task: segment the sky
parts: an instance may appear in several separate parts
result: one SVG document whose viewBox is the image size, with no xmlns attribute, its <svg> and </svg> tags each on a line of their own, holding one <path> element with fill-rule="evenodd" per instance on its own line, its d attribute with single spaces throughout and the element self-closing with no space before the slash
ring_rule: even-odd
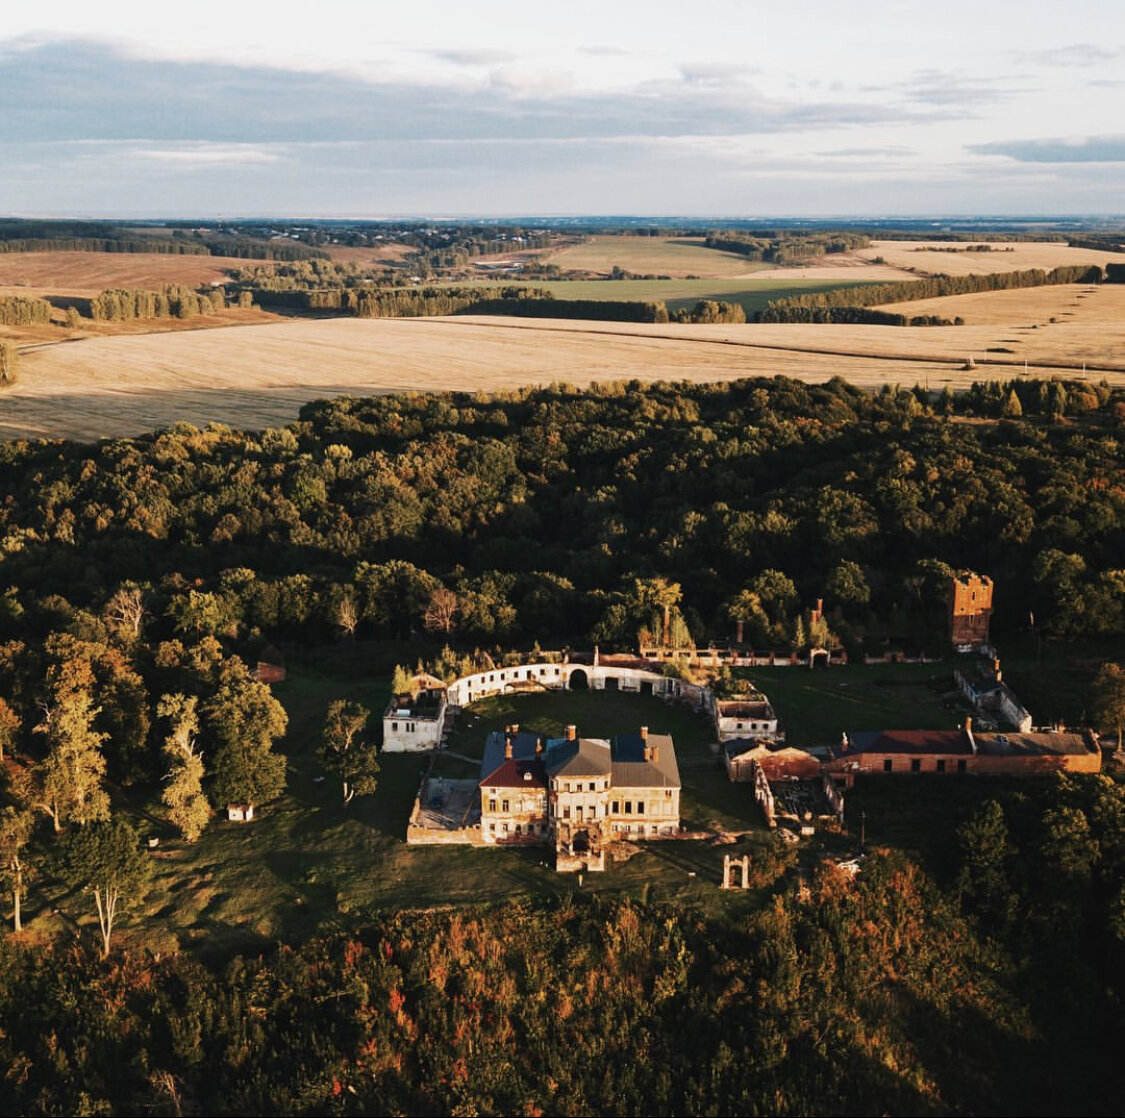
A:
<svg viewBox="0 0 1125 1118">
<path fill-rule="evenodd" d="M 290 16 L 277 4 L 194 1 L 189 5 L 55 0 L 6 12 L 0 28 L 0 212 L 14 215 L 378 217 L 622 214 L 700 216 L 876 216 L 1125 213 L 1125 3 L 1067 5 L 1036 0 L 810 0 L 764 3 L 753 0 L 539 0 L 306 2 Z"/>
</svg>

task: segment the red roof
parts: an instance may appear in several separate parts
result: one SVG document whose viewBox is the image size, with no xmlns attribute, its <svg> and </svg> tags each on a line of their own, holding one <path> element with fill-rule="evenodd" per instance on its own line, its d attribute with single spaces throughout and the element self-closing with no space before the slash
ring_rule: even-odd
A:
<svg viewBox="0 0 1125 1118">
<path fill-rule="evenodd" d="M 489 775 L 480 782 L 482 787 L 500 787 L 511 788 L 536 787 L 547 788 L 547 775 L 542 760 L 508 759 Z"/>
<path fill-rule="evenodd" d="M 904 730 L 860 731 L 849 734 L 849 745 L 847 749 L 841 747 L 839 755 L 845 757 L 854 753 L 906 753 L 923 755 L 928 754 L 972 754 L 972 747 L 964 730 Z"/>
</svg>

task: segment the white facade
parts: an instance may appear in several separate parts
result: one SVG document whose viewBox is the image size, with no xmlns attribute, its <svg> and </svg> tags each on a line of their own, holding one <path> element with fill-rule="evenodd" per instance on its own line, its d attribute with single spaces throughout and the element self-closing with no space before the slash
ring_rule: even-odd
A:
<svg viewBox="0 0 1125 1118">
<path fill-rule="evenodd" d="M 393 701 L 386 711 L 383 720 L 383 752 L 396 752 L 425 751 L 441 747 L 445 717 L 448 705 L 447 692 L 441 691 L 428 693 L 437 696 L 435 707 L 432 701 L 423 704 Z"/>
</svg>

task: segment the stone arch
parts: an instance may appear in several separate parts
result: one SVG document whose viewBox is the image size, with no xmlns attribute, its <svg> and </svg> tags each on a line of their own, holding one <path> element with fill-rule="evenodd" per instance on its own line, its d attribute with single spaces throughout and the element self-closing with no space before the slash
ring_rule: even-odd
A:
<svg viewBox="0 0 1125 1118">
<path fill-rule="evenodd" d="M 582 668 L 574 668 L 569 675 L 568 684 L 569 689 L 573 691 L 586 690 L 590 690 L 590 681 L 587 672 Z"/>
<path fill-rule="evenodd" d="M 811 669 L 820 668 L 827 668 L 830 663 L 830 655 L 829 650 L 820 648 L 810 650 L 809 657 L 809 665 Z"/>
</svg>

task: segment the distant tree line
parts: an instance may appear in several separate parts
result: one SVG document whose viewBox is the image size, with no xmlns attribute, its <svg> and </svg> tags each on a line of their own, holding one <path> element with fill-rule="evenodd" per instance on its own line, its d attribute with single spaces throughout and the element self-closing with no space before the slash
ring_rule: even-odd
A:
<svg viewBox="0 0 1125 1118">
<path fill-rule="evenodd" d="M 707 234 L 705 241 L 706 247 L 737 254 L 751 260 L 777 264 L 797 263 L 828 254 L 847 252 L 868 247 L 871 241 L 865 234 L 847 232 L 757 236 L 753 233 L 724 232 Z"/>
<path fill-rule="evenodd" d="M 154 237 L 147 239 L 71 238 L 56 237 L 52 238 L 28 238 L 0 240 L 0 253 L 51 252 L 146 253 L 177 255 L 209 255 L 209 249 L 202 243 Z"/>
<path fill-rule="evenodd" d="M 95 321 L 123 321 L 171 317 L 184 319 L 200 315 L 212 314 L 227 308 L 226 296 L 220 287 L 199 291 L 183 285 L 169 285 L 156 290 L 138 289 L 107 289 L 91 298 L 89 307 L 90 317 Z"/>
<path fill-rule="evenodd" d="M 273 290 L 269 288 L 253 288 L 254 299 L 260 306 L 285 308 L 310 313 L 325 311 L 350 314 L 365 318 L 414 317 L 461 314 L 502 315 L 642 322 L 668 322 L 667 306 L 661 302 L 558 299 L 544 289 L 523 286 L 495 287 L 429 287 L 413 286 L 376 289 L 355 288 L 322 290 Z"/>
<path fill-rule="evenodd" d="M 699 300 L 693 307 L 680 309 L 671 313 L 670 321 L 678 323 L 718 323 L 739 324 L 747 322 L 746 314 L 741 304 L 710 300 Z"/>
<path fill-rule="evenodd" d="M 1016 289 L 1059 284 L 1095 284 L 1104 281 L 1101 266 L 1069 265 L 1046 271 L 1040 269 L 962 276 L 935 276 L 917 280 L 856 286 L 791 296 L 770 301 L 757 317 L 760 322 L 862 322 L 875 321 L 895 325 L 927 323 L 910 321 L 905 316 L 889 315 L 883 318 L 870 318 L 856 313 L 862 309 L 887 304 L 963 294 Z"/>
</svg>

